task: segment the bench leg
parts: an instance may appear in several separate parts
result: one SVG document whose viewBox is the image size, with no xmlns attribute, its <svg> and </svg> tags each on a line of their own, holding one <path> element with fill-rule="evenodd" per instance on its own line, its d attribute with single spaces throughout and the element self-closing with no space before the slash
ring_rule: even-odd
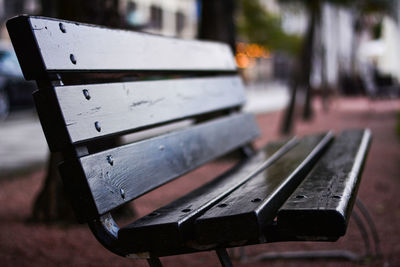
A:
<svg viewBox="0 0 400 267">
<path fill-rule="evenodd" d="M 363 216 L 366 221 L 371 232 L 372 238 L 374 242 L 375 248 L 375 257 L 380 257 L 382 256 L 381 252 L 379 235 L 378 234 L 374 221 L 367 208 L 359 198 L 356 198 L 356 203 L 355 203 L 357 207 Z"/>
<path fill-rule="evenodd" d="M 233 267 L 232 263 L 228 254 L 225 248 L 220 248 L 216 250 L 216 252 L 221 263 L 221 266 L 226 267 Z"/>
<path fill-rule="evenodd" d="M 148 259 L 147 260 L 150 267 L 162 267 L 162 264 L 159 258 L 157 256 L 156 258 L 152 257 Z"/>
<path fill-rule="evenodd" d="M 267 260 L 286 259 L 340 259 L 358 262 L 361 262 L 368 259 L 375 259 L 381 257 L 380 240 L 373 220 L 367 209 L 360 199 L 356 198 L 355 205 L 362 216 L 360 217 L 357 211 L 353 210 L 351 215 L 362 237 L 365 249 L 365 254 L 361 255 L 345 250 L 298 251 L 276 252 L 270 252 L 264 253 L 248 258 L 246 257 L 245 253 L 241 253 L 240 258 L 241 261 L 250 262 Z M 371 247 L 370 239 L 372 240 L 375 248 L 374 253 L 372 252 Z"/>
</svg>

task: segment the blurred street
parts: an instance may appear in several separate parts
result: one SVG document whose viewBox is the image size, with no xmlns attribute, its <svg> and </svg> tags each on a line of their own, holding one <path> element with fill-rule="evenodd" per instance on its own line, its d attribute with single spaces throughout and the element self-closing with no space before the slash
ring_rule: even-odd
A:
<svg viewBox="0 0 400 267">
<path fill-rule="evenodd" d="M 365 97 L 347 98 L 339 97 L 332 100 L 329 112 L 323 112 L 319 101 L 313 101 L 316 114 L 312 123 L 298 120 L 295 126 L 295 133 L 300 136 L 332 129 L 338 132 L 343 129 L 367 127 L 371 129 L 373 136 L 371 148 L 365 167 L 358 195 L 369 209 L 376 224 L 381 241 L 382 258 L 367 262 L 362 266 L 400 266 L 400 247 L 397 234 L 400 223 L 400 201 L 398 194 L 400 187 L 399 179 L 400 167 L 400 147 L 399 136 L 396 132 L 400 107 L 400 100 L 371 100 Z M 30 216 L 33 201 L 43 182 L 44 171 L 36 171 L 29 174 L 19 175 L 17 179 L 0 179 L 0 186 L 0 230 L 0 261 L 2 266 L 147 266 L 144 260 L 126 260 L 107 251 L 98 243 L 85 225 L 75 225 L 26 223 Z M 220 160 L 209 164 L 206 168 L 201 168 L 133 202 L 138 217 L 146 214 L 211 179 L 228 168 L 234 162 L 226 160 Z M 346 236 L 335 242 L 287 242 L 245 247 L 246 255 L 250 257 L 265 252 L 280 252 L 294 250 L 338 249 L 346 249 L 359 253 L 365 253 L 363 242 L 354 220 L 350 220 Z M 251 267 L 258 266 L 360 266 L 360 263 L 344 262 L 336 260 L 310 260 L 306 261 L 292 260 L 259 261 L 255 262 L 234 260 L 235 266 Z M 162 258 L 164 266 L 218 266 L 217 257 L 214 251 Z M 281 138 L 278 131 L 283 113 L 280 110 L 257 115 L 257 119 L 262 131 L 261 138 L 255 143 L 259 147 L 267 142 Z M 47 147 L 40 141 L 33 138 L 34 131 L 41 133 L 36 119 L 30 118 L 29 126 L 19 128 L 37 147 Z M 41 156 L 46 154 L 45 148 Z"/>
<path fill-rule="evenodd" d="M 5 121 L 0 121 L 0 156 L 2 160 L 0 162 L 0 178 L 21 173 L 33 168 L 37 169 L 42 167 L 45 161 L 47 153 L 47 144 L 39 121 L 33 110 L 22 111 L 11 113 Z"/>
<path fill-rule="evenodd" d="M 34 110 L 12 112 L 6 120 L 0 122 L 0 159 L 0 178 L 5 177 L 14 176 L 33 169 L 39 169 L 43 167 L 45 163 L 48 151 L 47 146 L 40 123 L 36 115 Z M 244 109 L 249 112 L 261 113 L 274 111 L 282 109 L 287 103 L 289 95 L 287 89 L 283 84 L 275 83 L 263 84 L 259 83 L 250 85 L 247 90 L 247 103 Z"/>
</svg>

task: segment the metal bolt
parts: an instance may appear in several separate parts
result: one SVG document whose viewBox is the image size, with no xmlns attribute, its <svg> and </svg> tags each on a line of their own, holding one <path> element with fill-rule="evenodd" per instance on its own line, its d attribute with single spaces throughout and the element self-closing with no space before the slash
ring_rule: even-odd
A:
<svg viewBox="0 0 400 267">
<path fill-rule="evenodd" d="M 73 64 L 76 64 L 77 62 L 74 55 L 72 54 L 70 54 L 70 59 Z"/>
<path fill-rule="evenodd" d="M 125 192 L 121 187 L 120 192 L 120 194 L 123 199 L 125 199 Z"/>
<path fill-rule="evenodd" d="M 66 33 L 66 29 L 63 23 L 59 23 L 59 27 L 62 32 L 65 33 Z"/>
<path fill-rule="evenodd" d="M 110 155 L 108 155 L 107 157 L 107 161 L 112 167 L 114 162 L 113 160 L 113 157 Z"/>
<path fill-rule="evenodd" d="M 83 92 L 84 95 L 87 100 L 89 100 L 91 97 L 88 90 L 86 89 L 84 89 Z"/>
<path fill-rule="evenodd" d="M 101 127 L 99 122 L 97 120 L 94 124 L 97 131 L 100 132 L 101 131 Z"/>
</svg>

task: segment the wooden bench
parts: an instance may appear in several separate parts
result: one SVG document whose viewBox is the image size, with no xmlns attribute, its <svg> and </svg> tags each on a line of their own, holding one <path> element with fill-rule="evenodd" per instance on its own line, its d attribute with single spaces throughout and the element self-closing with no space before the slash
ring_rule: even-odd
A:
<svg viewBox="0 0 400 267">
<path fill-rule="evenodd" d="M 234 58 L 228 46 L 218 43 L 182 40 L 41 17 L 19 16 L 8 21 L 7 27 L 26 80 L 36 80 L 39 90 L 34 93 L 37 109 L 50 150 L 63 153 L 65 160 L 59 167 L 64 184 L 79 221 L 88 223 L 95 236 L 106 248 L 121 256 L 148 259 L 150 265 L 161 265 L 158 257 L 203 251 L 216 250 L 223 265 L 230 265 L 225 248 L 269 242 L 286 241 L 333 241 L 345 234 L 370 141 L 370 132 L 366 130 L 351 130 L 342 132 L 336 137 L 330 132 L 271 143 L 256 152 L 251 144 L 259 132 L 254 116 L 241 111 L 245 98 L 244 88 L 236 69 Z M 120 229 L 111 216 L 110 211 L 217 158 L 235 150 L 241 152 L 243 159 L 228 171 L 190 193 Z M 100 146 L 111 138 L 144 131 L 153 136 L 124 145 Z M 181 121 L 188 122 L 185 127 L 162 132 L 162 126 Z"/>
</svg>

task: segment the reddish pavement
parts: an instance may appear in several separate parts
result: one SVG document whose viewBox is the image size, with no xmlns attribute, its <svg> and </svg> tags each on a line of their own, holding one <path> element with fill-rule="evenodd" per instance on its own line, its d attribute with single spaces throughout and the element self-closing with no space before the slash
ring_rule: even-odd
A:
<svg viewBox="0 0 400 267">
<path fill-rule="evenodd" d="M 365 263 L 369 266 L 400 266 L 400 176 L 400 140 L 396 133 L 396 126 L 400 110 L 400 100 L 382 101 L 370 101 L 361 97 L 352 99 L 337 99 L 332 102 L 329 113 L 322 112 L 319 104 L 315 102 L 316 116 L 312 122 L 297 122 L 295 132 L 298 136 L 332 129 L 337 131 L 346 128 L 368 127 L 373 131 L 373 141 L 358 195 L 369 208 L 377 226 L 382 245 L 383 258 Z M 114 255 L 101 247 L 84 225 L 76 226 L 32 224 L 27 222 L 33 199 L 41 185 L 44 173 L 41 171 L 27 176 L 0 181 L 0 266 L 148 266 L 144 260 L 128 260 Z M 161 190 L 157 190 L 134 202 L 139 215 L 143 215 L 178 196 L 177 191 L 182 194 L 203 183 L 229 167 L 233 163 L 226 161 L 216 161 L 206 168 L 201 168 L 183 178 L 171 183 Z M 363 252 L 363 243 L 355 223 L 351 220 L 347 236 L 334 243 L 293 242 L 276 244 L 268 244 L 246 247 L 245 251 L 248 256 L 253 256 L 259 253 L 273 251 L 325 249 L 348 249 L 358 252 Z M 162 259 L 165 266 L 219 266 L 215 253 L 208 252 L 195 254 L 170 257 Z M 244 262 L 234 261 L 235 266 L 338 266 L 354 266 L 359 264 L 341 261 L 323 260 L 310 261 L 277 260 L 262 262 Z M 256 142 L 257 146 L 279 138 L 278 129 L 282 114 L 281 111 L 257 116 L 262 130 L 262 138 Z"/>
</svg>

